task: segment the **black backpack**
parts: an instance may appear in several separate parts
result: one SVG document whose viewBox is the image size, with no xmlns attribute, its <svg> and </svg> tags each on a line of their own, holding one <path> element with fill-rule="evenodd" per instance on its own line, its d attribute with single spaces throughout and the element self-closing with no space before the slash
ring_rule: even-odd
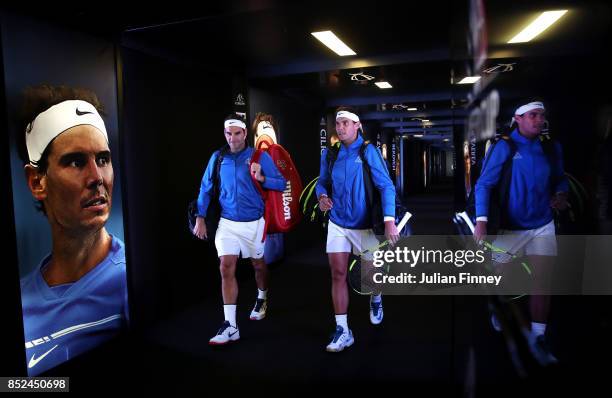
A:
<svg viewBox="0 0 612 398">
<path fill-rule="evenodd" d="M 481 174 L 485 168 L 488 160 L 494 148 L 501 140 L 505 141 L 508 145 L 510 149 L 510 153 L 503 165 L 498 182 L 491 192 L 487 225 L 487 235 L 496 235 L 500 229 L 516 230 L 520 228 L 512 224 L 507 211 L 508 207 L 510 186 L 512 177 L 512 171 L 513 159 L 517 151 L 516 143 L 507 135 L 502 135 L 494 139 L 491 147 L 488 152 L 489 156 L 486 156 L 480 169 Z M 544 153 L 552 170 L 556 162 L 556 152 L 554 146 L 554 140 L 548 135 L 540 135 L 539 138 Z M 475 188 L 471 190 L 466 203 L 466 212 L 475 224 L 476 220 Z M 551 178 L 550 185 L 551 195 L 559 180 L 559 178 Z"/>
<path fill-rule="evenodd" d="M 207 209 L 205 221 L 208 239 L 205 239 L 209 242 L 214 242 L 214 239 L 221 215 L 221 207 L 219 199 L 220 189 L 220 168 L 224 157 L 230 150 L 229 146 L 225 144 L 219 151 L 219 155 L 216 160 L 213 176 L 213 188 L 211 194 L 211 200 Z M 191 233 L 193 234 L 193 230 L 195 226 L 197 215 L 197 199 L 190 202 L 188 206 L 188 226 Z"/>
</svg>

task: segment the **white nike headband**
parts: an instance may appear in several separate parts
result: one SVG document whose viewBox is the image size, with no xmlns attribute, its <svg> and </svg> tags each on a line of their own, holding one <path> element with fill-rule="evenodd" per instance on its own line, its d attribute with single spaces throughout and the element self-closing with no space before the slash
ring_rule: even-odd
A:
<svg viewBox="0 0 612 398">
<path fill-rule="evenodd" d="M 537 102 L 533 102 L 523 105 L 516 109 L 514 115 L 517 116 L 521 116 L 526 113 L 532 110 L 536 109 L 540 109 L 545 110 L 544 104 L 542 102 L 536 101 Z M 515 122 L 514 117 L 512 117 L 510 125 L 512 126 Z"/>
<path fill-rule="evenodd" d="M 359 117 L 355 114 L 351 112 L 345 111 L 339 111 L 336 116 L 336 120 L 343 117 L 353 121 L 354 122 L 360 122 L 360 121 Z"/>
<path fill-rule="evenodd" d="M 246 125 L 243 121 L 236 119 L 229 119 L 224 122 L 224 128 L 227 129 L 230 127 L 234 126 L 235 127 L 239 127 L 246 130 Z"/>
<path fill-rule="evenodd" d="M 525 113 L 535 109 L 540 109 L 545 110 L 543 103 L 538 101 L 539 102 L 533 102 L 523 105 L 516 109 L 515 113 L 513 114 L 518 115 L 522 115 Z"/>
<path fill-rule="evenodd" d="M 76 126 L 83 125 L 90 125 L 96 128 L 104 137 L 108 144 L 108 136 L 104 122 L 95 107 L 91 104 L 82 100 L 67 100 L 53 106 L 38 115 L 27 127 L 25 132 L 26 140 L 26 144 L 29 160 L 32 165 L 36 165 L 49 143 L 59 135 L 69 129 Z"/>
</svg>

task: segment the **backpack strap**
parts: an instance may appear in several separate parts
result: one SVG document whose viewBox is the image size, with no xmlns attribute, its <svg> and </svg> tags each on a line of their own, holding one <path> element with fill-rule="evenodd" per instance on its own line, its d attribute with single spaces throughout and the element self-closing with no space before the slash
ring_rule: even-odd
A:
<svg viewBox="0 0 612 398">
<path fill-rule="evenodd" d="M 513 159 L 517 151 L 516 143 L 512 139 L 510 136 L 502 135 L 497 142 L 504 140 L 510 149 L 510 152 L 503 164 L 499 180 L 497 185 L 498 193 L 498 198 L 500 201 L 500 227 L 505 227 L 509 226 L 509 219 L 507 210 L 510 194 L 510 188 L 512 177 Z"/>
<path fill-rule="evenodd" d="M 225 156 L 229 151 L 230 150 L 228 145 L 225 145 L 219 149 L 219 154 L 216 160 L 214 178 L 218 180 L 219 179 L 220 171 L 220 167 L 223 160 Z"/>
<path fill-rule="evenodd" d="M 555 146 L 555 140 L 547 134 L 540 134 L 539 136 L 540 144 L 549 164 L 551 176 L 550 181 L 550 188 L 551 194 L 555 193 L 553 192 L 558 183 L 563 179 L 564 175 L 553 175 L 557 162 L 557 154 Z"/>
<path fill-rule="evenodd" d="M 380 223 L 384 218 L 382 216 L 382 198 L 376 187 L 375 187 L 371 172 L 371 168 L 366 158 L 365 153 L 369 145 L 373 145 L 369 140 L 365 140 L 359 149 L 359 155 L 362 161 L 363 178 L 367 204 L 370 212 L 370 218 L 372 221 L 372 228 L 375 229 L 379 228 L 375 225 Z M 379 212 L 380 217 L 377 215 L 374 216 L 372 212 Z"/>
<path fill-rule="evenodd" d="M 368 163 L 366 158 L 365 153 L 366 150 L 368 145 L 372 145 L 370 141 L 364 141 L 362 145 L 360 146 L 359 151 L 359 156 L 362 162 L 363 168 L 363 169 L 367 174 L 370 180 L 371 180 L 371 172 L 369 163 Z"/>
<path fill-rule="evenodd" d="M 326 159 L 330 173 L 330 174 L 337 159 L 340 148 L 340 146 L 337 142 L 337 144 L 329 147 L 326 155 Z"/>
<path fill-rule="evenodd" d="M 364 141 L 359 149 L 359 156 L 362 162 L 363 178 L 364 182 L 364 186 L 366 193 L 366 201 L 371 212 L 372 211 L 371 207 L 374 201 L 374 190 L 370 167 L 366 159 L 365 154 L 366 149 L 369 144 L 370 146 L 370 141 Z"/>
<path fill-rule="evenodd" d="M 339 153 L 341 144 L 339 142 L 335 145 L 328 147 L 326 154 L 326 160 L 327 162 L 330 182 L 326 189 L 330 198 L 332 197 L 333 182 L 332 181 L 332 174 L 334 165 Z"/>
</svg>

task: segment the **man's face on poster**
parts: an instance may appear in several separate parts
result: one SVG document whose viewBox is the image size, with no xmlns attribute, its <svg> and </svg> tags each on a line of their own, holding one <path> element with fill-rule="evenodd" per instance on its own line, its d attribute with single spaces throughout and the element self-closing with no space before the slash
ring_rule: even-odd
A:
<svg viewBox="0 0 612 398">
<path fill-rule="evenodd" d="M 72 128 L 59 135 L 52 141 L 48 158 L 48 167 L 45 174 L 34 177 L 32 172 L 28 172 L 28 182 L 33 195 L 38 200 L 43 202 L 46 214 L 52 225 L 73 232 L 98 230 L 103 227 L 109 218 L 112 202 L 112 192 L 114 176 L 110 150 L 104 136 L 92 125 L 80 125 Z"/>
</svg>

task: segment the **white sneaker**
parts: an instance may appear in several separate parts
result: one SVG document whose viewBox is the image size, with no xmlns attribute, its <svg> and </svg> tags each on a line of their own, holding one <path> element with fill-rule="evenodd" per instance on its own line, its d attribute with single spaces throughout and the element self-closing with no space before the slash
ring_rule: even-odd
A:
<svg viewBox="0 0 612 398">
<path fill-rule="evenodd" d="M 342 326 L 337 325 L 334 335 L 331 342 L 326 346 L 326 351 L 331 352 L 339 352 L 352 345 L 354 342 L 352 331 L 350 329 L 346 333 L 342 327 Z"/>
<path fill-rule="evenodd" d="M 534 357 L 542 367 L 543 366 L 553 365 L 558 363 L 558 359 L 553 355 L 545 339 L 544 335 L 535 336 L 531 335 L 528 339 L 529 347 Z"/>
<path fill-rule="evenodd" d="M 376 303 L 372 301 L 372 295 L 370 298 L 370 320 L 373 325 L 377 325 L 381 323 L 383 319 L 383 314 L 382 299 L 381 297 L 381 301 Z"/>
<path fill-rule="evenodd" d="M 265 299 L 258 299 L 260 298 L 256 299 L 256 303 L 250 315 L 250 320 L 260 320 L 264 318 L 265 318 L 266 314 L 267 306 L 267 300 Z"/>
<path fill-rule="evenodd" d="M 229 321 L 224 321 L 221 327 L 215 336 L 209 340 L 209 345 L 223 345 L 233 341 L 237 341 L 240 337 L 238 328 L 235 327 L 230 324 Z"/>
</svg>

